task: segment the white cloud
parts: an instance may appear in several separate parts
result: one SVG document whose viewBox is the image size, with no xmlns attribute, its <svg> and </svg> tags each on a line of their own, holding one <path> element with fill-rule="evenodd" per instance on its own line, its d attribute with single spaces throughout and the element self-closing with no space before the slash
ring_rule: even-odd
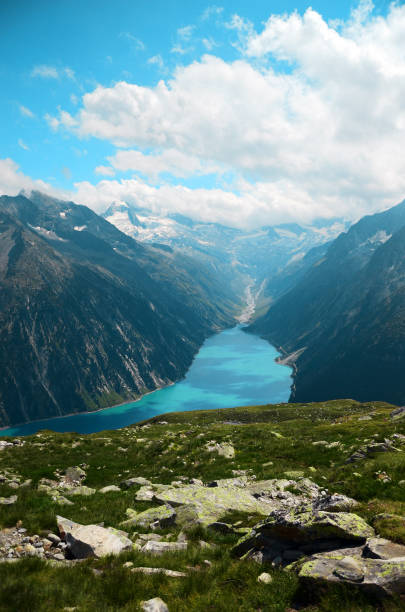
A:
<svg viewBox="0 0 405 612">
<path fill-rule="evenodd" d="M 29 150 L 30 150 L 28 145 L 20 138 L 18 140 L 18 145 L 23 149 L 28 151 Z"/>
<path fill-rule="evenodd" d="M 218 16 L 223 12 L 224 8 L 219 6 L 213 5 L 207 7 L 204 11 L 201 16 L 201 19 L 204 21 L 209 19 L 214 16 Z"/>
<path fill-rule="evenodd" d="M 41 64 L 34 67 L 31 72 L 31 77 L 36 77 L 52 79 L 59 79 L 63 77 L 66 77 L 73 80 L 75 79 L 75 74 L 73 70 L 69 67 L 61 68 L 57 68 L 53 66 Z"/>
<path fill-rule="evenodd" d="M 94 171 L 95 173 L 100 175 L 113 177 L 116 174 L 114 169 L 111 167 L 101 165 L 96 167 Z"/>
<path fill-rule="evenodd" d="M 148 63 L 152 65 L 155 65 L 161 70 L 165 69 L 164 68 L 164 62 L 162 57 L 159 53 L 158 55 L 153 56 L 148 59 L 147 62 Z"/>
<path fill-rule="evenodd" d="M 227 189 L 215 194 L 216 205 L 212 206 L 212 195 L 199 192 L 199 196 L 217 220 L 228 215 L 235 223 L 240 219 L 267 218 L 269 223 L 285 214 L 285 219 L 346 214 L 351 217 L 387 207 L 402 199 L 405 193 L 405 157 L 402 152 L 405 135 L 405 54 L 405 7 L 392 4 L 386 17 L 372 17 L 370 2 L 363 1 L 345 23 L 329 25 L 316 10 L 308 9 L 302 16 L 295 12 L 281 16 L 271 16 L 260 32 L 255 32 L 250 23 L 235 15 L 229 25 L 238 33 L 243 58 L 232 63 L 209 55 L 176 70 L 172 78 L 149 88 L 123 82 L 110 87 L 98 87 L 83 97 L 82 106 L 74 117 L 63 111 L 50 120 L 55 129 L 61 125 L 82 137 L 92 136 L 112 142 L 118 147 L 131 147 L 152 151 L 156 164 L 170 163 L 163 157 L 166 152 L 176 151 L 191 160 L 199 160 L 196 169 L 208 164 L 231 168 L 237 177 L 238 195 Z M 167 186 L 172 201 L 182 207 L 186 193 L 191 209 L 196 202 L 193 193 Z M 136 152 L 135 164 L 150 170 L 153 159 Z M 114 181 L 116 190 L 127 190 L 132 183 Z M 152 192 L 156 202 L 164 192 L 161 187 Z M 107 193 L 104 184 L 97 192 Z M 114 156 L 117 164 L 121 153 Z"/>
<path fill-rule="evenodd" d="M 34 118 L 35 115 L 34 114 L 28 107 L 21 105 L 20 104 L 19 108 L 21 115 L 25 116 L 23 117 Z"/>
<path fill-rule="evenodd" d="M 181 55 L 187 54 L 190 50 L 191 49 L 187 48 L 184 47 L 180 44 L 176 43 L 171 49 L 171 53 L 173 53 Z"/>
<path fill-rule="evenodd" d="M 6 158 L 4 159 L 0 159 L 0 194 L 11 195 L 16 195 L 23 189 L 28 191 L 33 190 L 40 190 L 51 195 L 62 197 L 66 197 L 64 193 L 58 190 L 56 190 L 48 183 L 41 180 L 35 180 L 21 172 L 18 165 L 11 158 Z"/>
<path fill-rule="evenodd" d="M 188 25 L 178 29 L 177 34 L 179 38 L 185 41 L 189 41 L 196 26 L 192 25 Z"/>
<path fill-rule="evenodd" d="M 241 182 L 239 194 L 223 189 L 192 189 L 179 185 L 170 185 L 152 186 L 138 179 L 127 180 L 103 180 L 94 185 L 89 182 L 75 183 L 76 191 L 72 196 L 75 201 L 86 204 L 98 212 L 104 211 L 112 201 L 121 200 L 136 204 L 156 212 L 160 211 L 179 212 L 198 220 L 215 222 L 238 227 L 252 227 L 269 223 L 275 224 L 298 220 L 305 223 L 312 219 L 312 213 L 309 212 L 307 195 L 293 184 L 287 182 L 250 184 Z M 329 213 L 322 204 L 313 203 L 312 211 L 319 217 Z M 330 201 L 329 217 L 333 214 L 333 205 L 337 203 Z M 341 213 L 347 213 L 351 207 L 347 205 Z M 284 198 L 288 193 L 288 199 Z"/>
<path fill-rule="evenodd" d="M 204 175 L 223 171 L 218 165 L 204 162 L 198 158 L 183 153 L 175 149 L 168 149 L 159 153 L 151 154 L 145 154 L 139 151 L 131 150 L 119 150 L 115 155 L 108 158 L 108 160 L 114 169 L 123 172 L 130 171 L 136 171 L 145 175 L 154 181 L 158 179 L 159 175 L 163 173 L 169 173 L 177 177 L 185 178 L 195 175 Z"/>
<path fill-rule="evenodd" d="M 238 181 L 236 192 L 226 188 L 206 189 L 191 189 L 185 186 L 164 184 L 157 186 L 153 186 L 139 179 L 118 180 L 104 179 L 95 184 L 85 181 L 74 183 L 74 190 L 68 191 L 53 188 L 50 184 L 24 175 L 19 169 L 17 164 L 10 159 L 2 159 L 0 163 L 0 194 L 16 195 L 22 189 L 28 191 L 36 189 L 62 199 L 74 201 L 88 206 L 101 214 L 113 201 L 121 200 L 136 204 L 156 212 L 179 212 L 198 220 L 243 228 L 251 228 L 263 225 L 297 221 L 303 223 L 309 223 L 315 217 L 333 217 L 338 209 L 343 217 L 353 217 L 352 200 L 340 202 L 339 198 L 330 196 L 327 202 L 315 202 L 303 189 L 292 181 L 282 180 L 267 182 L 263 181 L 253 184 L 243 180 Z M 109 167 L 97 167 L 96 173 L 109 175 Z M 365 214 L 366 209 L 358 210 L 358 216 Z"/>
<path fill-rule="evenodd" d="M 143 41 L 135 36 L 128 32 L 121 32 L 120 37 L 127 39 L 130 43 L 131 46 L 133 50 L 138 51 L 143 51 L 147 48 L 146 47 Z"/>
<path fill-rule="evenodd" d="M 218 46 L 218 43 L 211 37 L 207 38 L 204 38 L 203 37 L 202 42 L 204 46 L 207 51 L 211 51 L 213 49 Z"/>
</svg>

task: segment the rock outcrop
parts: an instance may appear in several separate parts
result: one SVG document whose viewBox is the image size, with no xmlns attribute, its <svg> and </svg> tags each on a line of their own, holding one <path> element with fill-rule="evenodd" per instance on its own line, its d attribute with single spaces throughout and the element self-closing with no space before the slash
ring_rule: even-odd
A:
<svg viewBox="0 0 405 612">
<path fill-rule="evenodd" d="M 112 528 L 105 528 L 98 525 L 82 525 L 60 516 L 57 516 L 58 527 L 62 538 L 66 543 L 69 551 L 73 558 L 80 559 L 91 557 L 100 557 L 111 554 L 117 555 L 124 551 L 132 549 L 132 542 L 127 538 L 125 533 Z"/>
</svg>

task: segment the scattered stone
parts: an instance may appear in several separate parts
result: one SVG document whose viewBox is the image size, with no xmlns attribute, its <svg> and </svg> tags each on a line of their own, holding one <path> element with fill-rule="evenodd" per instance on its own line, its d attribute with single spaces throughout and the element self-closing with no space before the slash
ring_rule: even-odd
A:
<svg viewBox="0 0 405 612">
<path fill-rule="evenodd" d="M 131 573 L 141 573 L 150 575 L 153 574 L 163 574 L 170 577 L 186 577 L 187 575 L 186 573 L 162 568 L 148 567 L 135 567 L 131 569 Z"/>
<path fill-rule="evenodd" d="M 185 551 L 187 548 L 187 543 L 183 542 L 173 542 L 153 541 L 149 541 L 140 548 L 143 553 L 148 553 L 152 554 L 157 555 L 163 554 L 169 552 L 174 552 Z"/>
<path fill-rule="evenodd" d="M 106 494 L 104 493 L 115 492 L 121 492 L 121 488 L 115 485 L 108 485 L 110 486 L 106 486 L 99 490 L 99 493 Z"/>
<path fill-rule="evenodd" d="M 147 486 L 152 485 L 151 481 L 145 478 L 141 477 L 132 477 L 121 482 L 120 487 L 123 489 L 128 489 L 138 485 L 143 486 Z"/>
<path fill-rule="evenodd" d="M 405 418 L 405 407 L 399 407 L 390 413 L 390 418 L 394 420 L 398 420 L 404 418 Z"/>
<path fill-rule="evenodd" d="M 13 495 L 7 498 L 5 497 L 0 497 L 0 505 L 11 505 L 15 503 L 18 499 L 18 497 L 17 495 Z"/>
<path fill-rule="evenodd" d="M 273 581 L 272 577 L 269 573 L 263 572 L 258 576 L 257 581 L 265 584 L 269 584 Z"/>
<path fill-rule="evenodd" d="M 75 467 L 68 467 L 65 471 L 65 475 L 64 482 L 74 484 L 80 485 L 83 480 L 85 480 L 86 476 L 86 472 L 81 468 L 77 466 Z"/>
<path fill-rule="evenodd" d="M 60 537 L 55 534 L 51 533 L 48 533 L 47 538 L 50 541 L 55 545 L 59 544 L 61 541 Z"/>
<path fill-rule="evenodd" d="M 206 448 L 208 452 L 216 452 L 220 455 L 228 459 L 233 459 L 235 456 L 235 450 L 232 444 L 226 442 L 220 443 L 214 441 L 206 443 Z"/>
<path fill-rule="evenodd" d="M 161 598 L 158 597 L 145 601 L 141 603 L 141 607 L 144 612 L 169 612 L 169 609 L 165 602 L 161 599 Z"/>
<path fill-rule="evenodd" d="M 385 439 L 385 441 L 380 443 L 374 442 L 366 445 L 356 450 L 346 461 L 346 463 L 350 463 L 359 461 L 364 459 L 368 457 L 372 457 L 376 454 L 383 452 L 387 452 L 397 450 L 389 439 Z"/>
<path fill-rule="evenodd" d="M 0 451 L 3 450 L 8 447 L 12 447 L 13 445 L 12 443 L 4 440 L 0 440 Z"/>
<path fill-rule="evenodd" d="M 47 538 L 41 538 L 37 535 L 28 536 L 26 529 L 19 526 L 22 523 L 19 521 L 16 528 L 9 528 L 0 530 L 0 561 L 8 560 L 9 561 L 15 561 L 20 558 L 36 556 L 48 561 L 59 560 L 65 561 L 65 557 L 62 553 L 60 545 L 53 542 Z"/>
<path fill-rule="evenodd" d="M 68 494 L 76 496 L 77 495 L 88 496 L 92 495 L 96 493 L 96 489 L 85 486 L 78 486 L 74 488 L 73 488 L 68 491 Z"/>
<path fill-rule="evenodd" d="M 124 568 L 129 569 L 133 567 L 133 562 L 129 561 L 123 564 L 123 566 Z"/>
</svg>

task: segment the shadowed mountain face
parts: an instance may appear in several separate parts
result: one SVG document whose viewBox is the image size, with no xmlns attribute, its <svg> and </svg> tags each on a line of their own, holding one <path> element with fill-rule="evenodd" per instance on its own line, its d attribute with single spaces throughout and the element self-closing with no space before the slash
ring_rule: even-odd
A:
<svg viewBox="0 0 405 612">
<path fill-rule="evenodd" d="M 397 206 L 383 213 L 365 217 L 334 241 L 324 256 L 314 263 L 301 281 L 270 308 L 266 314 L 252 325 L 250 330 L 267 338 L 289 354 L 299 351 L 294 359 L 297 367 L 291 400 L 304 401 L 349 397 L 361 400 L 382 399 L 398 404 L 405 402 L 405 201 Z"/>
<path fill-rule="evenodd" d="M 203 262 L 197 262 L 166 247 L 162 249 L 141 245 L 87 208 L 34 193 L 29 197 L 0 197 L 0 426 L 97 408 L 120 402 L 179 379 L 185 374 L 196 352 L 206 337 L 215 331 L 233 324 L 235 312 L 240 305 L 238 298 L 218 271 Z"/>
</svg>

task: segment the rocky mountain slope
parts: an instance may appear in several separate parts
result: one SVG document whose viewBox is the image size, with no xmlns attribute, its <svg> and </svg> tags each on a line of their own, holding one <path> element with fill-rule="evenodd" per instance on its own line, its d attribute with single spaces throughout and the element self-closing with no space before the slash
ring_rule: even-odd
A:
<svg viewBox="0 0 405 612">
<path fill-rule="evenodd" d="M 277 301 L 264 316 L 252 325 L 251 331 L 261 334 L 282 349 L 296 365 L 295 381 L 291 399 L 299 401 L 321 400 L 336 397 L 352 397 L 364 401 L 374 398 L 400 404 L 405 403 L 405 381 L 403 375 L 405 362 L 405 206 L 405 202 L 383 213 L 365 217 L 336 239 L 294 287 Z"/>
<path fill-rule="evenodd" d="M 163 610 L 173 612 L 243 610 L 369 612 L 403 610 L 405 599 L 405 482 L 404 477 L 405 409 L 378 402 L 360 404 L 349 399 L 316 404 L 276 405 L 166 414 L 128 428 L 82 436 L 72 433 L 60 434 L 44 431 L 26 438 L 0 438 L 0 609 L 6 611 L 78 608 L 88 610 Z"/>
<path fill-rule="evenodd" d="M 207 336 L 219 329 L 233 324 L 241 299 L 211 263 L 198 262 L 167 247 L 141 245 L 87 208 L 34 193 L 29 197 L 0 197 L 0 426 L 41 418 L 94 409 L 123 401 L 181 378 L 189 367 L 194 355 Z"/>
<path fill-rule="evenodd" d="M 322 220 L 309 226 L 301 226 L 297 224 L 288 224 L 264 227 L 250 231 L 242 230 L 213 223 L 206 223 L 195 221 L 183 215 L 167 213 L 153 213 L 149 210 L 124 202 L 114 202 L 102 216 L 122 231 L 144 243 L 155 243 L 164 244 L 200 260 L 211 261 L 227 275 L 230 282 L 234 281 L 237 270 L 250 276 L 255 281 L 256 289 L 262 287 L 262 294 L 272 300 L 296 282 L 295 275 L 303 273 L 309 266 L 310 259 L 305 258 L 308 251 L 333 239 L 348 225 L 340 219 Z"/>
</svg>

